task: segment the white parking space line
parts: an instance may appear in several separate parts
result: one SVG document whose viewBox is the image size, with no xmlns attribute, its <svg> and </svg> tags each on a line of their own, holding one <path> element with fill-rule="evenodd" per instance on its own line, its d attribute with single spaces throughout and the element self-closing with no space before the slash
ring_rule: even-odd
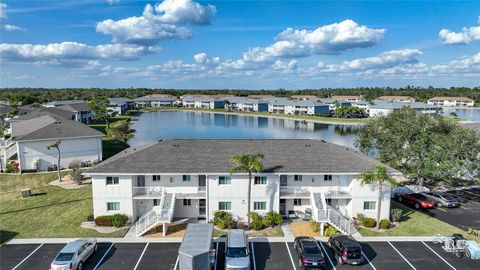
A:
<svg viewBox="0 0 480 270">
<path fill-rule="evenodd" d="M 218 252 L 219 246 L 219 242 L 216 243 L 215 254 L 215 259 L 214 270 L 217 270 Z"/>
<path fill-rule="evenodd" d="M 296 270 L 295 262 L 294 261 L 290 250 L 287 242 L 285 242 L 285 243 L 289 256 L 294 270 Z"/>
<path fill-rule="evenodd" d="M 456 270 L 456 268 L 454 267 L 443 258 L 436 252 L 431 248 L 424 242 L 422 240 L 422 243 L 436 255 L 449 266 L 454 270 Z"/>
<path fill-rule="evenodd" d="M 147 243 L 138 260 L 134 268 L 134 270 L 136 270 L 141 260 L 144 255 L 144 254 L 148 247 L 149 243 L 148 241 Z"/>
<path fill-rule="evenodd" d="M 94 270 L 96 270 L 100 265 L 103 261 L 106 256 L 114 245 L 114 243 L 112 243 L 108 249 L 102 257 L 94 268 Z"/>
<path fill-rule="evenodd" d="M 178 255 L 175 263 L 174 270 L 176 270 L 178 266 L 179 260 L 179 258 Z"/>
<path fill-rule="evenodd" d="M 362 252 L 363 257 L 365 258 L 370 265 L 374 270 L 377 270 L 365 254 Z"/>
<path fill-rule="evenodd" d="M 43 243 L 41 244 L 26 257 L 19 263 L 13 268 L 11 269 L 14 270 L 16 269 L 30 257 L 40 248 L 44 245 Z"/>
<path fill-rule="evenodd" d="M 256 270 L 256 260 L 255 255 L 253 242 L 250 242 L 251 246 L 252 255 L 253 259 L 253 270 Z"/>
<path fill-rule="evenodd" d="M 416 270 L 416 268 L 405 258 L 393 244 L 388 241 L 387 241 L 396 252 L 412 267 L 412 269 Z"/>
<path fill-rule="evenodd" d="M 333 262 L 327 252 L 324 246 L 323 245 L 323 244 L 320 240 L 320 245 L 323 250 L 325 255 L 329 261 L 329 262 L 333 268 L 335 270 L 336 270 L 336 268 Z M 318 241 L 315 241 L 317 244 L 318 246 Z"/>
</svg>

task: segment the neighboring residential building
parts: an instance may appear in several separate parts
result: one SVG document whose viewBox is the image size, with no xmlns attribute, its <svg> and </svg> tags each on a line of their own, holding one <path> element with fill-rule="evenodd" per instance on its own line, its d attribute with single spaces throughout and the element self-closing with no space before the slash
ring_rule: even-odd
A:
<svg viewBox="0 0 480 270">
<path fill-rule="evenodd" d="M 312 115 L 325 114 L 329 114 L 331 108 L 327 105 L 317 101 L 307 100 L 284 100 L 278 100 L 270 102 L 268 106 L 268 111 L 272 113 L 284 114 L 295 115 Z"/>
<path fill-rule="evenodd" d="M 334 95 L 330 97 L 331 99 L 342 100 L 353 102 L 362 102 L 366 100 L 361 96 L 351 95 Z"/>
<path fill-rule="evenodd" d="M 370 105 L 371 104 L 365 101 L 360 101 L 354 102 L 356 101 L 351 101 L 351 106 L 356 107 L 363 109 L 368 112 Z"/>
<path fill-rule="evenodd" d="M 243 140 L 212 139 L 208 140 L 167 140 L 148 145 L 127 149 L 108 160 L 88 170 L 85 174 L 92 177 L 92 187 L 94 216 L 108 215 L 122 213 L 129 216 L 130 221 L 137 221 L 136 230 L 138 237 L 158 224 L 169 223 L 175 218 L 190 218 L 202 220 L 211 220 L 215 212 L 221 210 L 231 212 L 237 221 L 246 222 L 247 211 L 248 173 L 230 174 L 230 161 L 233 156 L 245 153 L 260 153 L 264 155 L 264 171 L 255 174 L 252 181 L 251 210 L 260 213 L 276 211 L 285 216 L 295 211 L 305 212 L 310 211 L 314 220 L 324 223 L 328 223 L 345 233 L 351 233 L 355 231 L 352 218 L 360 214 L 370 217 L 376 218 L 378 192 L 375 185 L 361 185 L 358 179 L 359 174 L 379 163 L 353 149 L 319 140 Z M 382 199 L 381 219 L 388 219 L 390 214 L 390 186 L 386 185 Z M 387 167 L 389 173 L 393 175 L 401 175 L 396 171 Z M 146 220 L 156 220 L 148 224 Z"/>
<path fill-rule="evenodd" d="M 88 103 L 84 102 L 82 103 L 76 103 L 67 105 L 63 105 L 55 108 L 70 112 L 74 115 L 72 120 L 83 123 L 84 124 L 89 124 L 91 121 L 94 112 L 91 112 Z"/>
<path fill-rule="evenodd" d="M 69 105 L 65 105 L 54 107 L 45 107 L 34 110 L 14 118 L 10 121 L 15 122 L 27 120 L 47 115 L 52 115 L 61 117 L 65 119 L 76 121 L 85 124 L 89 124 L 91 121 L 93 113 L 90 110 L 88 104 L 84 102 L 85 103 L 76 103 Z"/>
<path fill-rule="evenodd" d="M 413 102 L 417 101 L 412 97 L 408 96 L 381 96 L 377 98 L 377 100 L 382 101 L 399 102 Z"/>
<path fill-rule="evenodd" d="M 176 106 L 177 99 L 174 97 L 159 97 L 145 96 L 135 99 L 134 100 L 135 106 L 138 108 L 155 108 L 168 107 L 172 107 Z"/>
<path fill-rule="evenodd" d="M 218 99 L 209 97 L 189 96 L 185 96 L 183 97 L 182 98 L 182 104 L 184 107 L 199 108 L 218 109 L 225 108 L 225 99 Z"/>
<path fill-rule="evenodd" d="M 58 139 L 62 142 L 60 144 L 61 158 L 61 167 L 66 168 L 74 162 L 78 162 L 84 165 L 89 165 L 94 164 L 102 160 L 102 133 L 76 121 L 68 120 L 62 117 L 51 115 L 45 115 L 22 121 L 16 121 L 11 123 L 11 138 L 2 142 L 0 150 L 2 167 L 7 163 L 4 161 L 14 160 L 18 161 L 20 172 L 31 171 L 43 171 L 57 164 L 57 149 L 47 149 L 47 147 Z"/>
<path fill-rule="evenodd" d="M 377 117 L 386 116 L 392 112 L 400 109 L 405 107 L 409 107 L 418 113 L 427 114 L 436 114 L 440 112 L 440 108 L 436 106 L 428 104 L 417 102 L 388 102 L 376 101 L 371 105 L 369 107 L 369 117 Z"/>
<path fill-rule="evenodd" d="M 466 97 L 433 97 L 428 100 L 428 104 L 435 105 L 435 106 L 454 107 L 474 107 L 474 100 L 470 98 Z"/>
<path fill-rule="evenodd" d="M 250 95 L 246 96 L 249 98 L 260 99 L 266 100 L 264 99 L 268 99 L 277 98 L 273 95 L 267 94 L 261 95 L 263 94 L 256 95 L 258 94 L 253 94 L 255 95 Z"/>
<path fill-rule="evenodd" d="M 108 99 L 110 103 L 108 109 L 108 110 L 112 112 L 115 112 L 120 115 L 124 115 L 127 111 L 133 108 L 133 100 L 125 98 L 110 98 Z"/>
<path fill-rule="evenodd" d="M 314 95 L 294 95 L 290 96 L 291 99 L 302 100 L 319 100 L 319 97 L 318 97 Z"/>
<path fill-rule="evenodd" d="M 53 101 L 46 103 L 41 106 L 46 107 L 58 107 L 66 105 L 70 105 L 80 103 L 85 103 L 85 101 L 83 100 L 63 100 L 59 101 Z"/>
<path fill-rule="evenodd" d="M 328 98 L 322 98 L 324 99 L 320 99 L 319 101 L 329 106 L 330 111 L 334 111 L 337 107 L 337 105 L 340 105 L 340 107 L 349 107 L 351 106 L 351 102 L 344 100 Z"/>
<path fill-rule="evenodd" d="M 268 111 L 268 101 L 265 101 L 260 99 L 256 99 L 240 97 L 232 97 L 234 98 L 229 98 L 225 103 L 225 109 L 230 110 L 234 110 L 252 112 L 264 112 Z"/>
</svg>

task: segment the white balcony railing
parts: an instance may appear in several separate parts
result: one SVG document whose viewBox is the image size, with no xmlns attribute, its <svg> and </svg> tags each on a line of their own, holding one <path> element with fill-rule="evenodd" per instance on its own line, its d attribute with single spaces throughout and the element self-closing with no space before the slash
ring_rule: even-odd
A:
<svg viewBox="0 0 480 270">
<path fill-rule="evenodd" d="M 287 186 L 283 186 L 281 187 L 280 188 L 280 196 L 283 197 L 297 197 L 295 198 L 302 197 L 309 197 L 310 195 L 310 188 L 306 187 L 297 187 Z"/>
<path fill-rule="evenodd" d="M 351 198 L 350 190 L 348 189 L 337 187 L 331 187 L 333 188 L 329 188 L 325 193 L 324 192 L 325 198 L 334 199 L 347 199 Z"/>
<path fill-rule="evenodd" d="M 191 198 L 206 197 L 206 187 L 191 186 L 183 187 L 175 187 L 153 186 L 146 186 L 144 187 L 133 187 L 133 197 L 160 197 L 163 189 L 170 193 L 176 193 L 176 197 L 180 199 L 187 198 Z"/>
</svg>

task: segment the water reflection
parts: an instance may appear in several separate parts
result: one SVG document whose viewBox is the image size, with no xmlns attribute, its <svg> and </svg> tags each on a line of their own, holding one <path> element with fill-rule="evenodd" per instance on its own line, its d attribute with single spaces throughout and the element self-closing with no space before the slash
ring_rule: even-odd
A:
<svg viewBox="0 0 480 270">
<path fill-rule="evenodd" d="M 443 109 L 443 115 L 447 116 L 452 117 L 451 113 L 454 113 L 459 119 L 472 121 L 479 122 L 480 122 L 480 108 L 450 108 L 446 107 L 444 108 Z"/>
<path fill-rule="evenodd" d="M 359 127 L 353 126 L 315 123 L 304 121 L 300 121 L 289 119 L 283 119 L 264 117 L 232 115 L 226 114 L 198 112 L 175 111 L 169 112 L 151 112 L 141 114 L 133 124 L 133 128 L 136 130 L 135 137 L 129 140 L 129 144 L 134 146 L 169 138 L 259 138 L 287 138 L 322 139 L 326 141 L 347 146 L 353 147 L 355 139 L 355 134 Z"/>
</svg>

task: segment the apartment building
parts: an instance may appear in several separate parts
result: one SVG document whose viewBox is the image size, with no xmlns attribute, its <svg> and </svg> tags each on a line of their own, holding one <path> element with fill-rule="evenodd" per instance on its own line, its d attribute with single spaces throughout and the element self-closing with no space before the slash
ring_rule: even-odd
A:
<svg viewBox="0 0 480 270">
<path fill-rule="evenodd" d="M 378 117 L 385 116 L 396 110 L 406 107 L 408 107 L 412 109 L 418 113 L 427 114 L 436 114 L 440 112 L 440 108 L 436 106 L 428 104 L 417 102 L 393 102 L 375 101 L 373 105 L 369 105 L 368 112 L 370 117 Z"/>
<path fill-rule="evenodd" d="M 227 98 L 214 98 L 210 97 L 190 96 L 183 96 L 182 99 L 182 105 L 185 107 L 198 108 L 217 109 L 221 109 L 225 107 L 225 100 L 227 100 Z"/>
<path fill-rule="evenodd" d="M 237 97 L 230 97 L 225 103 L 225 109 L 230 110 L 234 110 L 250 112 L 264 112 L 268 111 L 268 104 L 269 102 L 264 100 L 258 99 L 249 98 Z"/>
<path fill-rule="evenodd" d="M 325 114 L 329 114 L 331 108 L 327 105 L 317 101 L 307 100 L 297 100 L 277 99 L 279 100 L 270 101 L 268 105 L 268 111 L 272 113 L 284 114 L 293 115 L 312 115 Z"/>
<path fill-rule="evenodd" d="M 134 103 L 137 108 L 152 108 L 171 107 L 176 106 L 177 100 L 175 97 L 161 96 L 146 96 L 135 99 L 134 98 Z"/>
<path fill-rule="evenodd" d="M 376 99 L 379 101 L 396 102 L 414 102 L 416 101 L 415 98 L 408 96 L 381 96 Z"/>
<path fill-rule="evenodd" d="M 133 108 L 133 100 L 125 98 L 110 98 L 108 99 L 110 103 L 108 107 L 108 111 L 117 113 L 119 115 L 123 115 Z"/>
<path fill-rule="evenodd" d="M 434 97 L 429 99 L 427 103 L 433 105 L 437 106 L 450 107 L 474 107 L 474 100 L 467 97 Z"/>
<path fill-rule="evenodd" d="M 351 95 L 334 95 L 330 97 L 332 99 L 348 101 L 353 102 L 362 102 L 366 100 L 361 96 Z"/>
<path fill-rule="evenodd" d="M 233 156 L 245 153 L 260 153 L 264 155 L 264 171 L 255 173 L 252 183 L 251 210 L 261 213 L 276 211 L 286 216 L 293 211 L 302 212 L 311 212 L 314 219 L 324 223 L 329 223 L 345 233 L 353 233 L 352 218 L 360 213 L 375 218 L 378 193 L 375 185 L 362 186 L 358 180 L 358 174 L 379 163 L 353 149 L 317 140 L 256 140 L 213 139 L 209 140 L 165 140 L 153 144 L 131 148 L 88 170 L 85 174 L 92 177 L 94 216 L 123 213 L 129 216 L 131 222 L 136 222 L 136 234 L 140 236 L 158 224 L 167 224 L 178 218 L 186 218 L 210 220 L 215 212 L 221 210 L 231 212 L 236 220 L 246 221 L 247 211 L 248 173 L 229 174 L 230 161 Z M 386 186 L 382 195 L 381 219 L 388 218 L 390 210 L 390 187 Z M 398 171 L 388 168 L 389 174 L 400 175 Z"/>
<path fill-rule="evenodd" d="M 336 106 L 344 107 L 348 107 L 352 105 L 350 101 L 348 101 L 340 99 L 326 98 L 324 98 L 319 100 L 320 102 L 325 104 L 329 106 L 329 110 L 332 111 L 333 111 L 338 107 Z"/>
<path fill-rule="evenodd" d="M 319 97 L 314 95 L 293 95 L 289 97 L 292 99 L 301 100 L 319 100 Z"/>
</svg>

